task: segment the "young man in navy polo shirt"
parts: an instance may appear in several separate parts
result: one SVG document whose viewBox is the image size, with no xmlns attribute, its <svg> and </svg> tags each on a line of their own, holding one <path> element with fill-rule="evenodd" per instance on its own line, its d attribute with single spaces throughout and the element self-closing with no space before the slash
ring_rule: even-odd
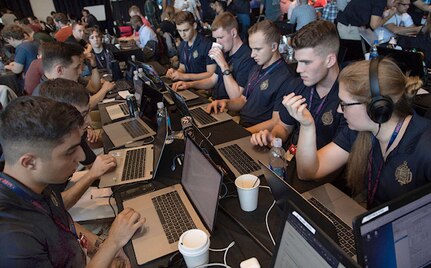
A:
<svg viewBox="0 0 431 268">
<path fill-rule="evenodd" d="M 179 54 L 180 65 L 177 70 L 170 68 L 165 75 L 175 81 L 191 81 L 204 79 L 209 77 L 214 74 L 216 67 L 216 63 L 209 57 L 209 53 L 212 43 L 213 42 L 196 31 L 197 26 L 193 14 L 187 11 L 181 11 L 175 15 L 175 21 L 177 30 L 183 40 L 178 48 Z"/>
<path fill-rule="evenodd" d="M 307 105 L 314 117 L 317 130 L 317 147 L 320 148 L 332 141 L 341 128 L 346 126 L 345 120 L 342 114 L 338 113 L 337 110 L 339 104 L 338 93 L 338 85 L 337 78 L 340 70 L 337 61 L 337 57 L 339 46 L 339 38 L 334 24 L 324 21 L 319 20 L 311 23 L 305 26 L 296 34 L 292 40 L 292 45 L 295 51 L 295 58 L 298 62 L 297 71 L 301 77 L 292 81 L 288 88 L 288 92 L 292 92 L 305 98 Z M 280 120 L 274 119 L 276 122 L 271 130 L 266 129 L 252 135 L 251 142 L 256 145 L 265 146 L 270 145 L 272 141 L 275 137 L 280 137 L 285 143 L 290 136 L 290 143 L 289 150 L 294 154 L 299 132 L 299 124 L 287 111 L 283 106 L 279 106 Z"/>
<path fill-rule="evenodd" d="M 247 84 L 243 93 L 240 97 L 228 100 L 215 100 L 207 108 L 207 112 L 223 112 L 225 108 L 234 111 L 240 111 L 240 124 L 247 128 L 252 133 L 261 130 L 273 127 L 271 117 L 279 117 L 276 104 L 281 103 L 289 83 L 293 77 L 286 62 L 282 59 L 278 50 L 278 45 L 280 41 L 280 32 L 276 25 L 270 20 L 264 20 L 252 26 L 249 30 L 249 43 L 252 51 L 251 56 L 257 64 L 249 73 Z"/>
<path fill-rule="evenodd" d="M 5 159 L 5 168 L 0 174 L 0 247 L 2 251 L 0 262 L 4 267 L 85 267 L 87 263 L 86 258 L 86 250 L 95 254 L 88 265 L 92 267 L 108 267 L 116 256 L 124 261 L 123 266 L 130 266 L 129 260 L 121 249 L 146 220 L 132 209 L 126 208 L 116 217 L 110 229 L 108 238 L 101 244 L 96 235 L 74 222 L 64 206 L 63 201 L 58 192 L 53 191 L 49 185 L 64 183 L 85 157 L 80 144 L 84 119 L 76 108 L 70 105 L 45 98 L 24 96 L 13 100 L 0 115 L 0 142 L 3 148 Z M 83 233 L 87 238 L 83 240 Z"/>
<path fill-rule="evenodd" d="M 235 17 L 230 12 L 226 12 L 216 17 L 211 27 L 213 37 L 223 48 L 214 47 L 209 52 L 210 57 L 214 59 L 217 64 L 216 72 L 208 78 L 196 81 L 191 81 L 187 82 L 183 81 L 175 84 L 174 90 L 181 90 L 190 88 L 203 89 L 212 89 L 212 95 L 213 99 L 231 99 L 239 97 L 243 92 L 247 82 L 247 78 L 250 70 L 254 67 L 255 63 L 250 56 L 251 52 L 249 47 L 243 43 L 238 33 L 238 24 Z"/>
</svg>

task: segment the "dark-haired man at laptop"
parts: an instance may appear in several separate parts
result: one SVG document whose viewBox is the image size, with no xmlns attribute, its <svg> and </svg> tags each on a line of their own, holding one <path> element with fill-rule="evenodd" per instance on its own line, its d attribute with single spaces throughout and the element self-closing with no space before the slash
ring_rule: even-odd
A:
<svg viewBox="0 0 431 268">
<path fill-rule="evenodd" d="M 95 253 L 88 265 L 96 267 L 108 267 L 117 255 L 126 265 L 130 265 L 128 258 L 124 254 L 122 248 L 146 220 L 142 216 L 128 207 L 118 215 L 112 225 L 107 239 L 100 245 L 97 236 L 74 222 L 64 207 L 61 196 L 48 185 L 63 183 L 76 170 L 78 163 L 85 157 L 80 145 L 83 118 L 73 106 L 41 97 L 21 97 L 12 101 L 0 115 L 0 139 L 5 157 L 5 167 L 0 176 L 0 247 L 3 251 L 0 255 L 0 263 L 6 267 L 83 267 L 87 264 L 85 251 Z"/>
</svg>

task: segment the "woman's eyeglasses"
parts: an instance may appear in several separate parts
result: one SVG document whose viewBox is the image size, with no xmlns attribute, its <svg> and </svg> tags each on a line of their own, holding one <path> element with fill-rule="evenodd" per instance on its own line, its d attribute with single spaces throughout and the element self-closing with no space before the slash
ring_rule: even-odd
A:
<svg viewBox="0 0 431 268">
<path fill-rule="evenodd" d="M 340 101 L 339 104 L 340 106 L 342 111 L 344 112 L 345 108 L 345 107 L 349 106 L 360 105 L 364 103 L 360 102 L 346 103 L 342 101 Z"/>
</svg>

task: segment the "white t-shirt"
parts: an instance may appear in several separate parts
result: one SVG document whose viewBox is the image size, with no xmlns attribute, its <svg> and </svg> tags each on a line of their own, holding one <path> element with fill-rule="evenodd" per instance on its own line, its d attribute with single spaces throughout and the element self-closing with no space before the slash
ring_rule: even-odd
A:
<svg viewBox="0 0 431 268">
<path fill-rule="evenodd" d="M 375 34 L 378 36 L 382 34 L 383 34 L 383 43 L 388 42 L 395 34 L 384 26 L 390 24 L 394 24 L 395 26 L 404 27 L 409 27 L 414 25 L 414 23 L 411 17 L 408 13 L 404 13 L 400 15 L 398 14 L 394 14 L 384 25 L 380 27 L 375 30 Z M 388 15 L 388 11 L 384 11 L 386 12 L 383 15 L 384 17 Z"/>
</svg>

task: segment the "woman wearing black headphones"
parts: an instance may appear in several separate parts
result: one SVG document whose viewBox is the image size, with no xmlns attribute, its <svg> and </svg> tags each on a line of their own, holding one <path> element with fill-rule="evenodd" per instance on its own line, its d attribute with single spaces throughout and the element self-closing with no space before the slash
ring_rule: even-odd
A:
<svg viewBox="0 0 431 268">
<path fill-rule="evenodd" d="M 339 94 L 340 104 L 338 110 L 346 119 L 348 126 L 329 144 L 317 151 L 315 127 L 312 116 L 306 107 L 305 98 L 291 94 L 285 97 L 283 103 L 291 115 L 301 123 L 298 145 L 296 154 L 298 173 L 300 178 L 308 180 L 315 180 L 329 174 L 347 163 L 347 180 L 355 195 L 364 197 L 361 201 L 367 201 L 367 207 L 371 208 L 427 183 L 431 181 L 431 121 L 421 117 L 414 112 L 410 105 L 411 99 L 422 84 L 418 77 L 406 77 L 395 63 L 389 59 L 376 58 L 371 61 L 365 61 L 357 62 L 346 67 L 339 75 Z"/>
</svg>

